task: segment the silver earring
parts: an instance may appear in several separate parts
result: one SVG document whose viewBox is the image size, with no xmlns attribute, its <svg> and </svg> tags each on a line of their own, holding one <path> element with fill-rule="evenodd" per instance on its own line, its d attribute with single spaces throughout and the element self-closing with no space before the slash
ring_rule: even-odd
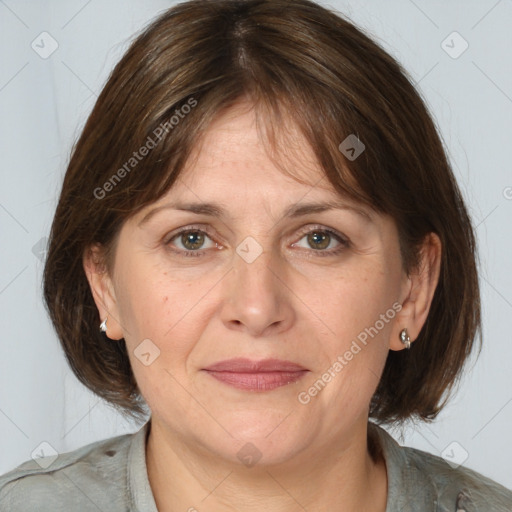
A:
<svg viewBox="0 0 512 512">
<path fill-rule="evenodd" d="M 101 322 L 100 327 L 100 331 L 105 333 L 107 330 L 107 324 L 106 326 L 107 320 L 108 317 Z"/>
<path fill-rule="evenodd" d="M 411 345 L 410 337 L 406 328 L 404 328 L 400 333 L 400 341 L 404 344 L 406 349 L 410 349 Z"/>
</svg>

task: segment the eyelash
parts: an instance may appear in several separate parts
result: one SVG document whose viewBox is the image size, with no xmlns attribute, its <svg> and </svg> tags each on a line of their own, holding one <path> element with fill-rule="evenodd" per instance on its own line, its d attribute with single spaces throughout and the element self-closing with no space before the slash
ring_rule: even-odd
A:
<svg viewBox="0 0 512 512">
<path fill-rule="evenodd" d="M 350 244 L 348 240 L 340 234 L 331 229 L 320 226 L 314 226 L 301 232 L 301 235 L 298 241 L 293 243 L 292 245 L 297 243 L 310 233 L 323 233 L 333 238 L 340 244 L 337 248 L 328 250 L 302 249 L 313 253 L 317 256 L 323 257 L 330 256 L 335 256 L 339 254 L 350 246 Z M 213 242 L 213 238 L 209 229 L 203 227 L 187 226 L 171 234 L 170 238 L 165 241 L 165 244 L 172 252 L 185 257 L 199 257 L 205 255 L 209 249 L 201 250 L 185 250 L 172 248 L 171 243 L 180 236 L 185 233 L 202 233 L 208 236 Z M 222 247 L 222 245 L 215 242 L 217 247 Z"/>
</svg>

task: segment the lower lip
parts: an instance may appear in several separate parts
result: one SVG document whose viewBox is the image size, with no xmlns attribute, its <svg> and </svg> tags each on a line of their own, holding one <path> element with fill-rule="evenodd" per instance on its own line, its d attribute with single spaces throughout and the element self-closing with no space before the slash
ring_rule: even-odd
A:
<svg viewBox="0 0 512 512">
<path fill-rule="evenodd" d="M 247 373 L 219 371 L 214 371 L 204 370 L 209 374 L 216 379 L 224 383 L 239 389 L 255 391 L 269 391 L 297 381 L 303 377 L 308 372 L 307 370 L 286 372 L 287 371 L 252 373 Z"/>
</svg>

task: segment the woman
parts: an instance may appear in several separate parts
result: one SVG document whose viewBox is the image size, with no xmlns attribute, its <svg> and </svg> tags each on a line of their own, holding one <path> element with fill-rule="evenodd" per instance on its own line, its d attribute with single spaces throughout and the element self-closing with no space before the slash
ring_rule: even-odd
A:
<svg viewBox="0 0 512 512">
<path fill-rule="evenodd" d="M 59 457 L 49 464 L 30 461 L 0 479 L 0 502 L 5 510 L 216 511 L 244 510 L 511 511 L 512 493 L 482 476 L 419 451 L 398 446 L 378 424 L 435 418 L 459 375 L 480 329 L 479 293 L 472 226 L 432 119 L 403 70 L 389 55 L 346 20 L 307 0 L 194 1 L 182 3 L 164 13 L 136 39 L 107 82 L 77 143 L 68 168 L 54 220 L 44 278 L 45 301 L 71 367 L 85 385 L 125 413 L 150 419 L 138 433 L 95 443 Z"/>
</svg>

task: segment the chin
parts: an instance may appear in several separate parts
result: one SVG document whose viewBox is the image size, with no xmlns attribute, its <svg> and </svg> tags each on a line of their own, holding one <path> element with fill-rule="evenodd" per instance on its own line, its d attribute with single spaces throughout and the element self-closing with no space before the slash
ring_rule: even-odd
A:
<svg viewBox="0 0 512 512">
<path fill-rule="evenodd" d="M 292 420 L 293 414 L 288 417 L 276 414 L 265 417 L 265 413 L 260 413 L 258 418 L 255 413 L 223 424 L 233 437 L 226 435 L 218 442 L 213 442 L 212 438 L 205 441 L 210 445 L 214 445 L 219 454 L 235 463 L 251 467 L 251 464 L 266 465 L 273 465 L 287 462 L 313 442 L 315 433 L 305 426 L 301 429 L 297 422 Z"/>
</svg>

